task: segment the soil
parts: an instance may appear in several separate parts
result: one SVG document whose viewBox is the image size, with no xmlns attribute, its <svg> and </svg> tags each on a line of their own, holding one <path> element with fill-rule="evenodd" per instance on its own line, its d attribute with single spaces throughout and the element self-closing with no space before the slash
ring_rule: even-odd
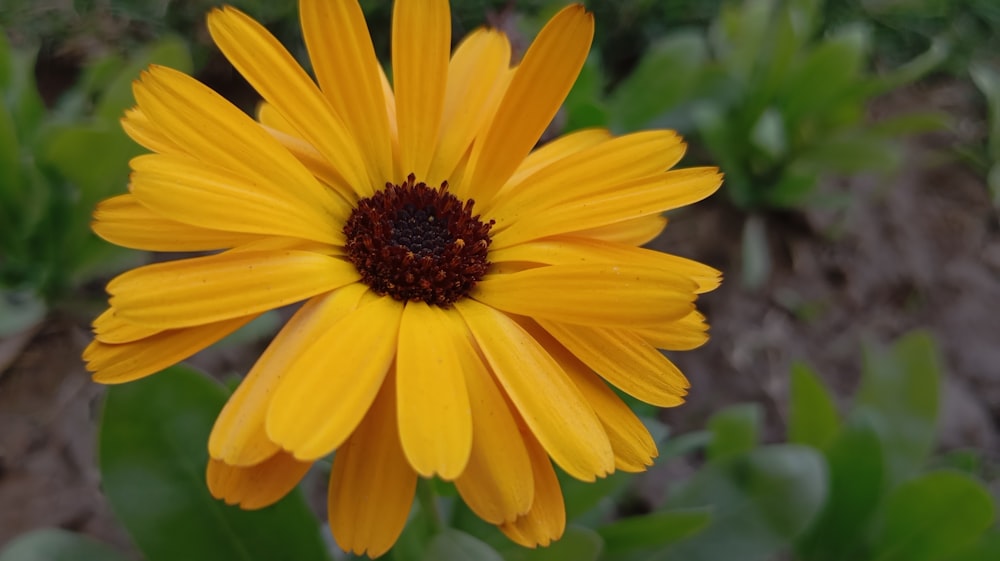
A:
<svg viewBox="0 0 1000 561">
<path fill-rule="evenodd" d="M 752 291 L 741 284 L 740 237 L 744 218 L 719 196 L 672 216 L 669 228 L 652 246 L 703 261 L 724 271 L 726 280 L 720 289 L 703 297 L 700 304 L 712 324 L 712 340 L 701 349 L 672 356 L 692 380 L 688 404 L 663 413 L 676 434 L 702 427 L 710 414 L 727 404 L 754 400 L 766 406 L 768 440 L 780 439 L 790 362 L 805 358 L 844 400 L 851 395 L 859 378 L 862 341 L 889 342 L 913 328 L 931 331 L 939 346 L 946 377 L 940 444 L 943 449 L 978 448 L 997 460 L 1000 423 L 1000 316 L 993 307 L 1000 299 L 1000 228 L 983 179 L 945 154 L 954 143 L 976 141 L 984 114 L 972 87 L 951 80 L 908 90 L 873 107 L 874 114 L 917 108 L 947 110 L 959 124 L 953 130 L 922 136 L 908 143 L 905 166 L 892 177 L 864 176 L 826 182 L 823 189 L 851 195 L 849 208 L 764 215 L 773 261 L 772 273 L 765 285 Z M 78 357 L 89 335 L 84 324 L 55 318 L 37 332 L 0 377 L 0 547 L 14 536 L 35 528 L 54 526 L 79 531 L 127 548 L 129 543 L 101 495 L 94 448 L 102 388 L 91 382 Z M 260 351 L 260 342 L 235 349 L 209 350 L 196 357 L 199 366 L 218 375 L 244 371 Z"/>
</svg>

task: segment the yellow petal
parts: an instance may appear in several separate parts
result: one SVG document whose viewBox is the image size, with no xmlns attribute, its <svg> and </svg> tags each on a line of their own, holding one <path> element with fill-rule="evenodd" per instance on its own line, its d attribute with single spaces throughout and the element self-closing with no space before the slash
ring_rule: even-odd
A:
<svg viewBox="0 0 1000 561">
<path fill-rule="evenodd" d="M 96 339 L 104 343 L 115 344 L 128 343 L 149 337 L 161 331 L 157 329 L 130 323 L 121 319 L 113 308 L 109 308 L 93 321 L 93 330 Z"/>
<path fill-rule="evenodd" d="M 279 448 L 266 435 L 265 424 L 268 408 L 275 391 L 294 359 L 341 319 L 356 308 L 368 288 L 363 284 L 356 283 L 339 289 L 329 294 L 311 299 L 297 311 L 269 345 L 218 415 L 209 439 L 209 454 L 232 465 L 252 465 L 260 462 Z"/>
<path fill-rule="evenodd" d="M 535 496 L 530 510 L 524 515 L 499 527 L 510 539 L 525 547 L 534 548 L 538 546 L 548 546 L 551 542 L 559 539 L 565 530 L 566 516 L 564 503 L 559 482 L 549 460 L 541 446 L 530 437 L 527 441 L 535 485 Z"/>
<path fill-rule="evenodd" d="M 227 7 L 212 11 L 208 17 L 208 30 L 216 44 L 230 62 L 267 101 L 299 132 L 299 136 L 311 144 L 325 156 L 343 179 L 343 184 L 362 196 L 371 195 L 375 178 L 370 178 L 361 151 L 346 126 L 314 83 L 285 48 L 261 25 L 235 8 Z"/>
<path fill-rule="evenodd" d="M 300 19 L 305 41 L 316 77 L 323 93 L 351 133 L 368 165 L 370 176 L 380 184 L 394 179 L 391 142 L 380 76 L 380 68 L 360 5 L 356 2 L 320 0 L 304 0 L 300 5 Z M 421 35 L 421 46 L 425 44 L 426 35 Z"/>
<path fill-rule="evenodd" d="M 168 154 L 182 155 L 187 153 L 184 147 L 178 144 L 156 127 L 144 113 L 136 107 L 127 110 L 121 120 L 123 129 L 129 137 L 142 146 L 154 152 Z"/>
<path fill-rule="evenodd" d="M 540 325 L 553 336 L 574 355 L 609 382 L 633 397 L 656 406 L 669 407 L 681 404 L 690 384 L 677 367 L 641 337 L 627 330 L 587 327 L 542 320 L 537 320 Z"/>
<path fill-rule="evenodd" d="M 471 300 L 458 301 L 455 306 L 460 311 L 497 378 L 532 432 L 539 440 L 556 463 L 572 476 L 587 481 L 604 476 L 613 470 L 614 459 L 608 438 L 593 410 L 554 359 L 522 328 L 503 313 Z"/>
<path fill-rule="evenodd" d="M 472 444 L 473 430 L 469 399 L 457 348 L 468 337 L 467 330 L 457 312 L 419 302 L 407 302 L 400 322 L 397 364 L 397 380 L 399 428 L 403 449 L 411 465 L 421 476 L 430 477 L 436 474 L 446 480 L 452 480 L 462 473 L 468 461 Z"/>
<path fill-rule="evenodd" d="M 516 220 L 526 212 L 533 213 L 575 200 L 592 197 L 603 192 L 607 187 L 665 171 L 677 163 L 684 154 L 685 146 L 678 134 L 668 130 L 653 130 L 630 134 L 615 138 L 575 153 L 534 173 L 493 201 L 489 215 L 497 219 L 497 228 L 502 228 L 505 223 Z"/>
<path fill-rule="evenodd" d="M 572 236 L 561 236 L 530 242 L 489 252 L 491 262 L 513 261 L 518 262 L 529 262 L 553 265 L 600 264 L 613 264 L 622 263 L 664 270 L 693 281 L 697 286 L 694 292 L 701 293 L 711 291 L 718 287 L 721 281 L 721 272 L 699 262 L 654 250 L 633 247 L 621 244 Z"/>
<path fill-rule="evenodd" d="M 317 459 L 331 452 L 343 443 L 363 418 L 384 380 L 396 353 L 399 325 L 403 304 L 385 295 L 349 313 L 310 342 L 287 367 L 288 374 L 284 376 L 273 397 L 267 416 L 267 432 L 271 439 L 300 459 Z"/>
<path fill-rule="evenodd" d="M 580 324 L 606 326 L 627 326 L 659 324 L 683 317 L 694 309 L 694 282 L 669 271 L 636 265 L 584 264 L 545 266 L 508 274 L 490 274 L 478 283 L 471 294 L 473 298 L 485 304 L 514 314 Z"/>
<path fill-rule="evenodd" d="M 401 164 L 404 174 L 414 173 L 420 179 L 426 178 L 437 141 L 444 104 L 451 39 L 450 7 L 447 0 L 397 0 L 394 4 L 392 23 L 392 61 Z"/>
<path fill-rule="evenodd" d="M 256 117 L 258 121 L 267 128 L 275 130 L 289 136 L 295 136 L 299 133 L 295 129 L 281 114 L 273 105 L 264 101 L 258 102 Z"/>
<path fill-rule="evenodd" d="M 530 507 L 534 496 L 534 483 L 530 459 L 517 423 L 506 400 L 475 348 L 467 340 L 455 346 L 461 357 L 472 408 L 473 432 L 472 450 L 466 469 L 455 481 L 456 488 L 467 505 L 482 519 L 494 524 L 512 521 L 518 516 L 526 513 Z"/>
<path fill-rule="evenodd" d="M 121 319 L 134 323 L 166 329 L 199 325 L 257 313 L 294 303 L 356 281 L 359 277 L 353 265 L 333 257 L 305 251 L 231 251 L 225 253 L 142 266 L 120 275 L 107 284 L 111 306 L 117 309 Z"/>
<path fill-rule="evenodd" d="M 353 205 L 357 198 L 355 191 L 351 188 L 347 187 L 343 180 L 327 159 L 312 145 L 298 137 L 265 125 L 263 128 L 297 159 L 318 179 L 326 186 L 330 188 L 330 192 L 349 204 Z"/>
<path fill-rule="evenodd" d="M 517 219 L 497 225 L 492 234 L 493 244 L 491 248 L 498 249 L 535 239 L 603 226 L 655 214 L 694 203 L 707 197 L 716 191 L 722 183 L 722 177 L 715 168 L 691 168 L 671 171 L 619 184 L 611 184 L 600 194 L 576 200 L 547 209 L 526 209 Z"/>
<path fill-rule="evenodd" d="M 94 339 L 83 353 L 89 370 L 94 373 L 92 378 L 97 382 L 107 384 L 117 384 L 135 380 L 160 371 L 189 357 L 235 331 L 256 317 L 256 314 L 188 328 L 168 330 L 155 334 L 143 339 L 121 344 L 108 344 Z"/>
<path fill-rule="evenodd" d="M 541 170 L 559 162 L 572 155 L 586 149 L 604 142 L 611 138 L 611 133 L 607 129 L 591 128 L 572 132 L 555 139 L 534 150 L 524 159 L 515 172 L 497 194 L 501 195 L 518 186 L 527 178 Z"/>
<path fill-rule="evenodd" d="M 594 24 L 592 15 L 585 10 L 582 5 L 576 4 L 567 7 L 554 16 L 541 31 L 529 48 L 513 77 L 481 143 L 475 146 L 470 165 L 471 175 L 467 183 L 470 197 L 486 204 L 512 175 L 534 146 L 555 115 L 572 86 L 586 59 L 593 36 Z"/>
<path fill-rule="evenodd" d="M 367 415 L 344 445 L 337 450 L 330 479 L 328 502 L 329 522 L 333 536 L 343 550 L 375 557 L 388 551 L 402 532 L 410 511 L 415 490 L 417 476 L 408 463 L 399 443 L 395 407 L 395 382 L 389 379 L 383 386 Z"/>
<path fill-rule="evenodd" d="M 284 452 L 278 452 L 258 465 L 244 467 L 232 466 L 218 460 L 210 459 L 206 471 L 207 485 L 213 497 L 224 501 L 230 505 L 237 505 L 246 510 L 254 510 L 270 506 L 285 496 L 295 488 L 311 467 L 312 462 L 301 462 Z"/>
<path fill-rule="evenodd" d="M 310 173 L 254 120 L 213 91 L 189 76 L 165 67 L 153 66 L 134 84 L 133 89 L 139 106 L 157 128 L 177 144 L 183 146 L 190 155 L 204 162 L 230 170 L 248 178 L 262 178 L 272 185 L 281 185 L 305 192 L 320 192 L 322 188 Z"/>
<path fill-rule="evenodd" d="M 332 244 L 344 244 L 344 233 L 339 226 L 345 222 L 351 210 L 347 204 L 314 181 L 315 193 L 303 192 L 304 186 L 274 185 L 263 179 L 242 177 L 235 173 L 189 158 L 156 154 L 136 157 L 132 161 L 132 194 L 145 206 L 154 212 L 171 219 L 209 229 L 265 235 L 296 237 Z"/>
<path fill-rule="evenodd" d="M 589 238 L 604 241 L 639 246 L 646 244 L 657 238 L 667 225 L 667 218 L 657 214 L 644 216 L 640 218 L 588 229 L 570 233 L 571 236 Z"/>
<path fill-rule="evenodd" d="M 169 219 L 153 212 L 144 206 L 130 193 L 109 198 L 99 203 L 94 212 L 93 231 L 102 238 L 117 245 L 139 250 L 177 252 L 204 251 L 229 248 L 260 238 L 255 235 L 236 232 L 228 232 L 196 227 Z"/>
<path fill-rule="evenodd" d="M 685 317 L 661 326 L 639 327 L 633 331 L 656 348 L 675 351 L 690 350 L 699 347 L 708 341 L 709 337 L 708 331 L 709 327 L 703 315 L 696 311 Z"/>
<path fill-rule="evenodd" d="M 655 442 L 644 425 L 630 408 L 592 370 L 535 323 L 531 322 L 524 326 L 550 353 L 560 364 L 593 408 L 608 435 L 615 457 L 615 468 L 629 472 L 644 472 L 658 454 Z"/>
<path fill-rule="evenodd" d="M 428 174 L 428 184 L 436 185 L 445 180 L 455 183 L 456 177 L 452 174 L 488 118 L 494 111 L 508 80 L 511 50 L 509 41 L 504 33 L 494 30 L 481 28 L 468 35 L 457 47 L 449 65 L 444 108 L 441 123 L 438 146 Z"/>
</svg>

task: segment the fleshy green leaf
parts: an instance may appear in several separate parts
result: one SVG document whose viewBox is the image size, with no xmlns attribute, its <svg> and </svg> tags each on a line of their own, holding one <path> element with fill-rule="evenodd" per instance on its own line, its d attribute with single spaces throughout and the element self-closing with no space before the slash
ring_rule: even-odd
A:
<svg viewBox="0 0 1000 561">
<path fill-rule="evenodd" d="M 788 423 L 788 440 L 792 443 L 809 445 L 822 450 L 837 434 L 840 424 L 839 416 L 832 397 L 814 371 L 807 365 L 801 362 L 793 364 L 791 371 L 790 398 L 790 407 Z"/>
<path fill-rule="evenodd" d="M 51 528 L 33 531 L 15 538 L 0 552 L 0 561 L 126 561 L 126 557 L 110 547 L 79 534 L 60 529 Z"/>
<path fill-rule="evenodd" d="M 902 485 L 889 496 L 885 509 L 885 519 L 881 532 L 877 535 L 872 559 L 879 561 L 937 561 L 957 553 L 980 537 L 994 520 L 995 513 L 991 496 L 981 483 L 961 473 L 946 471 L 938 471 L 921 476 Z"/>
<path fill-rule="evenodd" d="M 933 342 L 927 333 L 917 332 L 902 337 L 889 351 L 869 344 L 865 349 L 861 387 L 856 398 L 857 404 L 855 414 L 868 420 L 876 430 L 882 443 L 890 482 L 900 482 L 920 469 L 931 451 L 935 437 L 940 391 L 940 362 Z"/>
<path fill-rule="evenodd" d="M 609 107 L 614 125 L 628 131 L 647 125 L 653 120 L 683 102 L 696 86 L 702 67 L 707 56 L 707 47 L 702 36 L 695 33 L 678 33 L 660 40 L 651 45 L 632 74 L 615 89 L 609 101 Z"/>
<path fill-rule="evenodd" d="M 712 507 L 713 516 L 709 526 L 703 531 L 650 557 L 648 561 L 715 561 L 729 559 L 744 561 L 760 561 L 771 558 L 776 552 L 788 548 L 791 541 L 807 527 L 819 512 L 827 496 L 827 482 L 826 465 L 821 455 L 811 448 L 794 445 L 774 445 L 760 448 L 724 464 L 707 464 L 668 501 L 667 507 L 673 509 L 683 508 Z"/>
<path fill-rule="evenodd" d="M 971 544 L 964 548 L 952 558 L 948 561 L 994 561 L 1000 558 L 1000 530 L 993 529 L 980 537 L 976 542 Z"/>
<path fill-rule="evenodd" d="M 220 385 L 188 368 L 176 366 L 148 378 L 109 388 L 101 424 L 99 454 L 103 488 L 118 518 L 126 528 L 148 561 L 192 561 L 293 559 L 307 561 L 328 559 L 316 521 L 297 490 L 272 507 L 252 512 L 229 506 L 210 497 L 205 481 L 208 436 L 216 415 L 227 398 Z"/>
<path fill-rule="evenodd" d="M 712 434 L 712 439 L 708 446 L 708 459 L 713 462 L 722 462 L 744 454 L 752 450 L 758 444 L 762 412 L 758 404 L 742 404 L 729 407 L 713 415 L 708 422 L 708 427 Z"/>
<path fill-rule="evenodd" d="M 865 533 L 884 492 L 884 475 L 883 454 L 878 435 L 871 426 L 862 421 L 855 420 L 844 427 L 829 446 L 826 454 L 829 471 L 829 495 L 821 513 L 807 533 L 799 540 L 798 549 L 804 559 L 815 561 L 829 561 L 859 558 L 858 549 L 862 547 Z"/>
<path fill-rule="evenodd" d="M 493 561 L 504 561 L 499 553 L 487 544 L 466 533 L 452 529 L 446 529 L 434 537 L 429 544 L 423 559 L 427 561 L 466 561 L 470 560 Z"/>
<path fill-rule="evenodd" d="M 606 551 L 610 554 L 617 554 L 640 549 L 662 548 L 690 537 L 705 529 L 711 520 L 712 508 L 706 507 L 663 511 L 644 515 L 626 518 L 601 527 L 597 530 L 604 541 Z"/>
</svg>

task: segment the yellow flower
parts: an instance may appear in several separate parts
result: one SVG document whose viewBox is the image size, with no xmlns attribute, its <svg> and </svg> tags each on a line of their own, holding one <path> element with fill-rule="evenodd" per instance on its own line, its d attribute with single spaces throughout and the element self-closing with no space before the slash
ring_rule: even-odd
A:
<svg viewBox="0 0 1000 561">
<path fill-rule="evenodd" d="M 129 193 L 104 201 L 95 212 L 94 231 L 113 243 L 141 250 L 212 253 L 139 267 L 109 282 L 110 308 L 94 322 L 96 339 L 84 353 L 96 381 L 111 384 L 135 380 L 189 357 L 268 310 L 303 301 L 224 407 L 210 436 L 208 480 L 212 494 L 248 509 L 269 505 L 291 490 L 314 461 L 336 451 L 329 489 L 329 522 L 341 547 L 376 557 L 390 548 L 406 523 L 418 476 L 450 479 L 472 511 L 524 546 L 545 545 L 562 535 L 566 515 L 552 462 L 575 478 L 590 482 L 615 470 L 642 471 L 658 453 L 645 427 L 608 385 L 659 407 L 680 405 L 689 382 L 658 349 L 686 350 L 707 341 L 705 320 L 695 309 L 695 296 L 718 286 L 718 271 L 687 259 L 640 248 L 664 228 L 662 212 L 698 201 L 716 191 L 722 178 L 714 167 L 668 171 L 681 158 L 685 145 L 673 131 L 649 131 L 613 138 L 606 129 L 574 132 L 533 151 L 585 62 L 593 35 L 593 17 L 577 4 L 554 15 L 515 67 L 508 38 L 493 29 L 474 30 L 452 53 L 447 0 L 398 0 L 393 13 L 392 87 L 379 67 L 360 7 L 355 1 L 302 0 L 300 16 L 316 82 L 262 26 L 232 7 L 208 15 L 210 34 L 224 54 L 265 99 L 256 122 L 196 80 L 167 68 L 151 67 L 133 87 L 138 104 L 122 120 L 131 137 L 154 153 L 134 158 Z"/>
</svg>

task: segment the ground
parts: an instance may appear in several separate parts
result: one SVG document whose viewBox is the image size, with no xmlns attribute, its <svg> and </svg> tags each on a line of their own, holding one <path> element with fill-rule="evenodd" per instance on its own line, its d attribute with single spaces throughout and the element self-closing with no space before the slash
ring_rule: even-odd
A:
<svg viewBox="0 0 1000 561">
<path fill-rule="evenodd" d="M 1000 421 L 1000 345 L 1000 316 L 993 307 L 1000 299 L 1000 228 L 983 179 L 948 154 L 954 142 L 976 140 L 983 110 L 970 86 L 949 79 L 910 89 L 874 106 L 873 115 L 914 107 L 944 109 L 956 118 L 951 131 L 925 135 L 908 143 L 905 167 L 892 177 L 865 176 L 824 182 L 824 189 L 850 193 L 851 205 L 843 209 L 765 215 L 774 269 L 766 285 L 752 291 L 742 285 L 739 241 L 744 217 L 729 206 L 722 195 L 671 216 L 671 226 L 653 246 L 703 261 L 723 270 L 727 279 L 719 290 L 704 297 L 701 304 L 712 325 L 712 341 L 698 350 L 672 356 L 692 380 L 689 403 L 663 414 L 676 433 L 703 427 L 707 417 L 722 405 L 752 400 L 766 405 L 768 440 L 780 439 L 790 363 L 805 358 L 844 399 L 854 391 L 860 369 L 861 341 L 889 342 L 912 329 L 927 329 L 939 344 L 946 376 L 940 447 L 998 450 Z M 101 495 L 94 449 L 102 388 L 91 382 L 78 357 L 89 336 L 84 322 L 56 317 L 19 341 L 0 342 L 0 542 L 33 528 L 55 526 L 84 532 L 122 546 L 128 542 Z M 207 352 L 198 357 L 198 365 L 218 374 L 244 371 L 261 349 L 259 344 Z"/>
</svg>

